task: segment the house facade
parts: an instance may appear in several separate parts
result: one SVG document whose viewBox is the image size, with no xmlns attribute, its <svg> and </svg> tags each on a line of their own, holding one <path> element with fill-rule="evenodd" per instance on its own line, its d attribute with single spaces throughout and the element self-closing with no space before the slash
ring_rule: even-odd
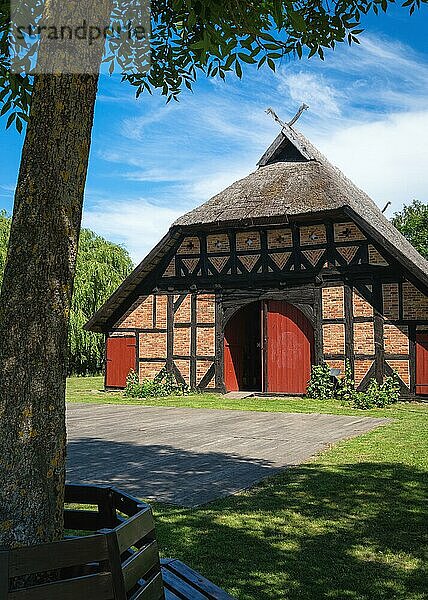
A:
<svg viewBox="0 0 428 600">
<path fill-rule="evenodd" d="M 328 162 L 305 137 L 286 125 L 258 163 L 258 169 L 178 220 L 159 243 L 88 323 L 86 328 L 106 334 L 106 388 L 122 388 L 131 368 L 142 378 L 152 378 L 165 368 L 193 388 L 222 391 L 247 390 L 266 393 L 304 394 L 312 365 L 325 362 L 342 374 L 348 360 L 357 387 L 363 391 L 372 377 L 380 381 L 394 370 L 400 377 L 402 397 L 428 396 L 428 264 L 382 214 L 371 199 Z"/>
</svg>

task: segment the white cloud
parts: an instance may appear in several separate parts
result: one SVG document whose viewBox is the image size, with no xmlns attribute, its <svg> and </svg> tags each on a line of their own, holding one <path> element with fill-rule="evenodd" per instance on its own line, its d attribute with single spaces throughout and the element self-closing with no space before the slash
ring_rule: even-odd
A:
<svg viewBox="0 0 428 600">
<path fill-rule="evenodd" d="M 337 129 L 330 137 L 317 140 L 320 148 L 344 173 L 365 191 L 382 207 L 388 201 L 392 202 L 391 210 L 399 210 L 403 203 L 408 203 L 415 198 L 426 201 L 428 196 L 428 146 L 425 141 L 428 130 L 428 111 L 411 113 L 397 113 L 388 115 L 385 119 L 364 124 Z"/>
<path fill-rule="evenodd" d="M 135 264 L 139 263 L 142 259 L 161 238 L 166 233 L 170 226 L 180 215 L 182 211 L 167 207 L 158 206 L 144 199 L 139 198 L 123 201 L 107 198 L 103 200 L 99 199 L 84 211 L 83 226 L 95 231 L 110 240 L 125 246 L 129 252 Z"/>
<path fill-rule="evenodd" d="M 298 105 L 304 102 L 309 105 L 312 112 L 323 117 L 327 114 L 336 116 L 340 115 L 341 111 L 339 103 L 339 92 L 329 85 L 325 77 L 309 72 L 300 71 L 299 73 L 286 74 L 279 85 L 279 91 L 288 91 L 291 99 Z"/>
</svg>

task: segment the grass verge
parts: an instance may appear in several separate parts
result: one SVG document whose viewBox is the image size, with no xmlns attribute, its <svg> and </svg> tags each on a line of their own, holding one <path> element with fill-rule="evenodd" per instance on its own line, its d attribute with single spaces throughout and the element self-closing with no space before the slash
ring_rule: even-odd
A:
<svg viewBox="0 0 428 600">
<path fill-rule="evenodd" d="M 428 405 L 400 403 L 388 409 L 365 411 L 344 408 L 336 403 L 287 398 L 228 400 L 213 394 L 199 394 L 186 397 L 127 402 L 132 404 L 295 412 L 309 412 L 391 417 L 392 422 L 360 437 L 341 442 L 304 465 L 288 469 L 284 474 L 270 478 L 246 492 L 194 509 L 186 509 L 158 504 L 153 504 L 162 554 L 183 560 L 242 600 L 318 600 L 322 599 L 347 600 L 421 600 L 426 598 L 427 564 L 426 510 L 428 457 Z M 124 403 L 122 395 L 90 391 L 102 388 L 100 378 L 72 379 L 68 385 L 68 401 Z"/>
</svg>

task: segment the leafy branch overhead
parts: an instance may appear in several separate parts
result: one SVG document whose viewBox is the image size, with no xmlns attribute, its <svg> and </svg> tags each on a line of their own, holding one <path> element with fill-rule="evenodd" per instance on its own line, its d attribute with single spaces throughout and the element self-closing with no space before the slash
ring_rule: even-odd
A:
<svg viewBox="0 0 428 600">
<path fill-rule="evenodd" d="M 324 58 L 324 50 L 330 48 L 341 42 L 358 43 L 358 36 L 362 33 L 361 18 L 368 13 L 386 12 L 393 0 L 340 0 L 331 3 L 324 0 L 301 0 L 297 1 L 267 0 L 258 1 L 250 0 L 153 0 L 150 6 L 151 35 L 149 53 L 131 44 L 124 38 L 108 37 L 104 59 L 110 73 L 117 72 L 136 89 L 137 98 L 143 91 L 151 92 L 158 88 L 168 101 L 177 98 L 184 85 L 191 90 L 199 72 L 224 79 L 231 71 L 241 78 L 244 64 L 253 64 L 260 68 L 265 64 L 274 71 L 277 63 L 289 55 Z M 9 70 L 10 1 L 0 0 L 0 115 L 8 115 L 7 126 L 15 122 L 18 131 L 22 131 L 22 121 L 26 120 L 31 100 L 32 78 L 27 73 L 11 74 Z M 142 10 L 144 3 L 127 0 L 113 0 L 112 24 L 123 22 L 131 5 Z M 411 14 L 428 0 L 405 0 L 402 4 Z M 33 17 L 36 21 L 41 18 L 44 1 L 32 0 Z M 35 51 L 33 46 L 29 51 L 33 60 Z"/>
</svg>

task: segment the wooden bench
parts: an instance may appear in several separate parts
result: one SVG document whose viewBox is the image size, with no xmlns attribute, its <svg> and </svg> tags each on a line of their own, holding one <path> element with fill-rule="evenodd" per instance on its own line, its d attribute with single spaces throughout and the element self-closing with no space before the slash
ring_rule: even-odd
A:
<svg viewBox="0 0 428 600">
<path fill-rule="evenodd" d="M 65 507 L 64 519 L 67 536 L 63 541 L 0 552 L 0 600 L 233 600 L 231 596 L 177 559 L 160 559 L 157 545 L 154 520 L 150 506 L 127 494 L 108 486 L 78 485 L 67 485 L 65 502 L 74 505 L 94 505 L 96 509 L 83 510 L 73 506 Z"/>
</svg>

